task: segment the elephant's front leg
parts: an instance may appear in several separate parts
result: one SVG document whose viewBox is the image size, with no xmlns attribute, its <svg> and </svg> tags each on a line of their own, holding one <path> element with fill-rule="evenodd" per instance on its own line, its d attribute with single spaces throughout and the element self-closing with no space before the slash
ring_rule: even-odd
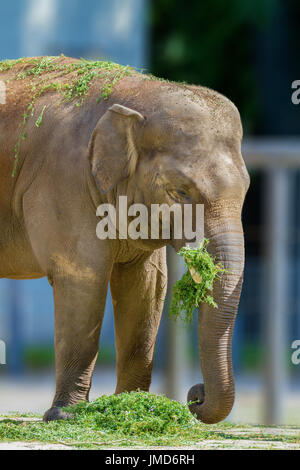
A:
<svg viewBox="0 0 300 470">
<path fill-rule="evenodd" d="M 148 391 L 150 386 L 155 343 L 163 306 L 167 284 L 167 275 L 165 247 L 145 256 L 144 254 L 137 262 L 130 264 L 115 264 L 111 279 L 111 287 L 114 306 L 117 356 L 117 382 L 116 393 L 140 389 Z"/>
<path fill-rule="evenodd" d="M 49 421 L 57 419 L 65 419 L 69 416 L 62 411 L 61 407 L 88 400 L 91 383 L 91 378 L 98 352 L 99 336 L 104 312 L 107 289 L 107 279 L 92 278 L 92 273 L 87 272 L 86 277 L 79 272 L 77 279 L 73 278 L 66 279 L 60 278 L 54 279 L 55 323 L 55 350 L 56 372 L 56 392 L 52 406 L 44 415 L 44 420 Z"/>
</svg>

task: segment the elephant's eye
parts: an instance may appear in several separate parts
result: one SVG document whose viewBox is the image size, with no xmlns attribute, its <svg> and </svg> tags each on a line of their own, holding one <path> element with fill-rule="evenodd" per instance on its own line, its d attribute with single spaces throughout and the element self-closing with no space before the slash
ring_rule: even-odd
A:
<svg viewBox="0 0 300 470">
<path fill-rule="evenodd" d="M 190 200 L 190 197 L 188 193 L 184 190 L 180 190 L 168 189 L 167 192 L 170 197 L 174 200 L 178 202 L 182 202 Z"/>
</svg>

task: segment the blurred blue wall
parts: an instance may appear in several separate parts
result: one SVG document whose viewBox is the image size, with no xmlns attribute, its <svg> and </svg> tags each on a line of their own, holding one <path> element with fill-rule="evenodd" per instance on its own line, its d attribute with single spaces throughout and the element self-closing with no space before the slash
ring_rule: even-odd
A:
<svg viewBox="0 0 300 470">
<path fill-rule="evenodd" d="M 69 56 L 91 58 L 107 58 L 125 65 L 129 64 L 135 67 L 143 67 L 147 65 L 147 49 L 148 39 L 146 17 L 148 0 L 88 0 L 84 2 L 80 0 L 14 0 L 14 2 L 2 2 L 1 6 L 0 27 L 0 59 L 17 58 L 24 56 L 51 55 L 58 55 L 62 53 Z"/>
</svg>

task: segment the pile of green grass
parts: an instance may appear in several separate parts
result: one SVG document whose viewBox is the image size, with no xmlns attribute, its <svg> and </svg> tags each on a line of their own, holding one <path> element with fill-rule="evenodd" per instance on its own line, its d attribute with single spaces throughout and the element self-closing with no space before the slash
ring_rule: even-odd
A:
<svg viewBox="0 0 300 470">
<path fill-rule="evenodd" d="M 73 415 L 72 419 L 65 421 L 57 421 L 48 423 L 36 422 L 17 422 L 7 419 L 0 421 L 0 441 L 33 441 L 70 444 L 79 447 L 99 447 L 110 445 L 126 446 L 165 445 L 184 445 L 207 435 L 203 425 L 196 420 L 190 412 L 187 405 L 169 399 L 164 396 L 159 396 L 146 392 L 131 392 L 117 395 L 103 396 L 90 403 L 86 401 L 64 410 Z"/>
<path fill-rule="evenodd" d="M 198 424 L 197 420 L 193 416 L 186 405 L 171 400 L 164 396 L 159 396 L 146 392 L 131 392 L 117 395 L 103 396 L 90 403 L 84 402 L 72 407 L 65 409 L 74 416 L 74 422 L 80 424 L 88 429 L 101 430 L 111 433 L 116 433 L 126 436 L 132 436 L 153 435 L 157 436 L 175 434 L 179 432 L 190 428 Z"/>
<path fill-rule="evenodd" d="M 178 447 L 185 446 L 196 447 L 204 441 L 218 441 L 218 447 L 232 447 L 232 440 L 250 440 L 254 446 L 261 441 L 270 442 L 270 447 L 276 447 L 276 443 L 300 443 L 299 428 L 284 430 L 276 435 L 263 427 L 252 429 L 251 427 L 239 426 L 227 423 L 220 423 L 216 425 L 205 425 L 197 421 L 190 413 L 187 406 L 171 400 L 163 396 L 159 396 L 145 392 L 132 392 L 118 395 L 103 396 L 91 403 L 83 403 L 64 409 L 74 415 L 71 420 L 46 423 L 39 421 L 34 421 L 34 415 L 22 415 L 30 417 L 30 421 L 26 421 L 19 417 L 18 420 L 7 417 L 0 419 L 0 442 L 34 442 L 54 444 L 62 444 L 78 448 L 107 448 L 124 447 L 141 448 L 165 446 Z"/>
<path fill-rule="evenodd" d="M 217 306 L 211 293 L 213 286 L 214 280 L 219 277 L 225 270 L 220 264 L 216 264 L 214 259 L 207 250 L 209 239 L 204 239 L 199 248 L 193 249 L 187 246 L 182 248 L 178 254 L 183 257 L 187 270 L 180 280 L 177 281 L 173 287 L 172 298 L 170 306 L 170 317 L 176 318 L 180 316 L 187 322 L 191 322 L 194 310 L 198 307 L 200 303 L 206 303 L 216 308 Z M 202 282 L 196 283 L 193 278 L 190 271 L 192 269 L 198 275 Z"/>
<path fill-rule="evenodd" d="M 92 448 L 96 449 L 122 447 L 142 448 L 163 446 L 180 447 L 197 447 L 205 441 L 218 441 L 218 446 L 231 448 L 234 440 L 250 441 L 250 447 L 259 445 L 260 441 L 269 442 L 271 448 L 276 448 L 276 444 L 300 444 L 300 437 L 299 428 L 293 428 L 283 429 L 276 434 L 263 427 L 239 426 L 228 423 L 206 425 L 196 420 L 190 413 L 187 406 L 162 396 L 158 396 L 147 392 L 133 392 L 108 396 L 104 395 L 91 403 L 80 403 L 74 407 L 64 408 L 67 412 L 72 413 L 73 418 L 67 421 L 55 421 L 48 423 L 40 421 L 34 421 L 34 415 L 22 415 L 30 417 L 30 421 L 0 417 L 0 442 L 37 442 L 51 444 L 62 444 L 78 448 Z"/>
</svg>

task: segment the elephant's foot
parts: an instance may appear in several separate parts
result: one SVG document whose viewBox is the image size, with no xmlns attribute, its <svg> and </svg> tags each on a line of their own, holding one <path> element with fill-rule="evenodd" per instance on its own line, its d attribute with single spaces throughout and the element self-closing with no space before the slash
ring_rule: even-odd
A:
<svg viewBox="0 0 300 470">
<path fill-rule="evenodd" d="M 43 421 L 48 422 L 58 420 L 65 420 L 72 419 L 73 417 L 73 415 L 69 413 L 64 412 L 61 407 L 54 406 L 45 412 L 45 413 L 43 417 Z"/>
</svg>

